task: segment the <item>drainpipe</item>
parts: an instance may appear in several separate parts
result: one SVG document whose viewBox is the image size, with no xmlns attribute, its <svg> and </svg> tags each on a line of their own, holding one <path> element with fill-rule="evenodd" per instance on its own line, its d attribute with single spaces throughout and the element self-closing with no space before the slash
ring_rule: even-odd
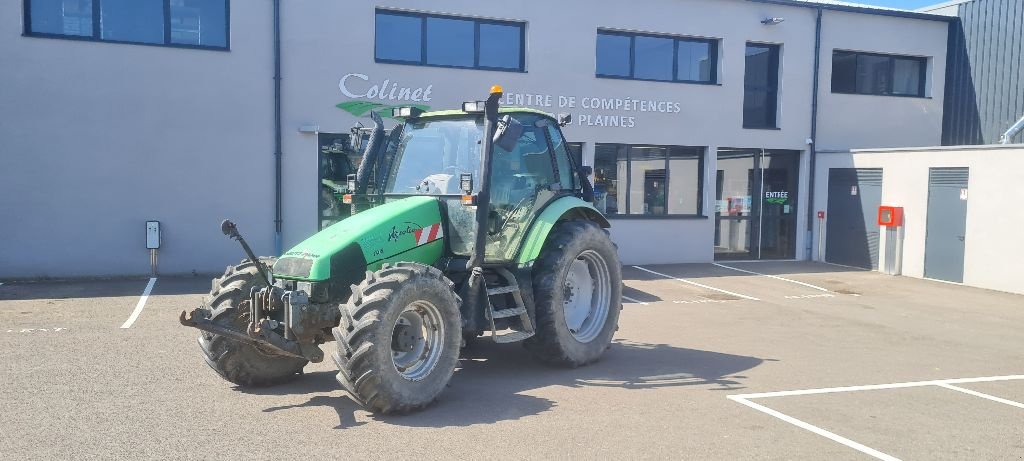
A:
<svg viewBox="0 0 1024 461">
<path fill-rule="evenodd" d="M 1020 120 L 1019 120 L 1012 126 L 1002 135 L 1000 139 L 1000 143 L 1005 145 L 1007 144 L 1011 144 L 1014 136 L 1019 132 L 1024 129 L 1024 115 Z"/>
<path fill-rule="evenodd" d="M 806 247 L 808 259 L 811 259 L 812 251 L 813 230 L 815 211 L 815 176 L 817 133 L 818 104 L 820 69 L 821 40 L 822 20 L 823 9 L 819 7 L 816 11 L 815 45 L 814 49 L 813 86 L 811 113 L 810 140 L 809 149 L 809 174 L 807 224 L 807 243 Z M 818 255 L 820 259 L 823 255 Z"/>
<path fill-rule="evenodd" d="M 281 83 L 281 56 L 280 33 L 280 0 L 273 0 L 273 14 L 274 66 L 274 87 L 275 149 L 274 153 L 275 173 L 275 215 L 274 254 L 278 256 L 282 253 L 283 208 L 282 203 L 282 160 Z"/>
</svg>

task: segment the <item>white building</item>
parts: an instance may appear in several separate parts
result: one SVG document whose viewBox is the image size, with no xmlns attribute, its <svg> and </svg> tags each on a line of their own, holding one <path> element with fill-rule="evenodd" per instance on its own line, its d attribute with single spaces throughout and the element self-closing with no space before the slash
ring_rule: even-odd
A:
<svg viewBox="0 0 1024 461">
<path fill-rule="evenodd" d="M 587 165 L 595 166 L 599 204 L 610 216 L 623 263 L 707 262 L 719 258 L 804 259 L 813 245 L 807 230 L 813 151 L 939 145 L 941 140 L 948 17 L 827 2 L 784 0 L 646 0 L 639 2 L 483 2 L 467 0 L 284 1 L 266 0 L 25 0 L 0 3 L 0 140 L 4 141 L 0 165 L 0 277 L 144 274 L 150 270 L 143 223 L 158 219 L 163 226 L 162 273 L 208 272 L 239 259 L 238 249 L 217 231 L 221 218 L 232 217 L 259 254 L 290 247 L 318 229 L 321 147 L 380 107 L 415 104 L 443 110 L 483 96 L 491 84 L 504 85 L 507 103 L 572 114 L 575 122 L 564 131 Z M 282 166 L 279 206 L 274 182 L 278 133 Z M 280 111 L 275 111 L 275 57 L 280 59 Z M 280 53 L 275 54 L 275 21 L 280 20 Z"/>
</svg>

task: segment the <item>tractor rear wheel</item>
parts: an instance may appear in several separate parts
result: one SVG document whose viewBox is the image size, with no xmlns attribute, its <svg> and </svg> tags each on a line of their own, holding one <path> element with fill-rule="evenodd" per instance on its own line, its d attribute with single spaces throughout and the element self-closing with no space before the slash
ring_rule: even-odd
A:
<svg viewBox="0 0 1024 461">
<path fill-rule="evenodd" d="M 452 284 L 437 268 L 415 263 L 399 263 L 392 266 L 386 265 L 377 272 L 368 272 L 365 280 L 354 288 L 349 301 L 341 306 L 342 322 L 333 331 L 338 346 L 334 358 L 339 368 L 337 379 L 357 402 L 372 412 L 384 414 L 413 412 L 422 409 L 434 401 L 443 391 L 453 374 L 458 361 L 462 337 L 459 299 L 452 289 Z"/>
<path fill-rule="evenodd" d="M 616 329 L 621 306 L 622 277 L 616 247 L 605 230 L 592 221 L 580 220 L 558 222 L 552 230 L 534 267 L 533 286 L 536 311 L 537 334 L 525 341 L 524 345 L 539 360 L 552 364 L 573 367 L 581 366 L 596 361 L 608 349 Z"/>
<path fill-rule="evenodd" d="M 307 360 L 275 354 L 264 350 L 204 331 L 198 339 L 206 363 L 225 379 L 240 386 L 262 387 L 287 382 L 301 375 L 303 367 L 307 364 Z M 249 321 L 248 297 L 252 287 L 266 287 L 254 263 L 246 260 L 236 266 L 228 267 L 224 275 L 213 280 L 211 292 L 205 305 L 208 310 L 209 318 L 214 322 L 238 331 L 246 331 Z M 269 267 L 273 265 L 275 258 L 261 258 L 261 262 Z"/>
</svg>

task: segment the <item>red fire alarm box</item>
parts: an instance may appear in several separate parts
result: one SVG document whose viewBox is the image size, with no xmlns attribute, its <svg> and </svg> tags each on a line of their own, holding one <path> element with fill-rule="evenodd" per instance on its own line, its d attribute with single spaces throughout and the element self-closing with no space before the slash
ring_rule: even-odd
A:
<svg viewBox="0 0 1024 461">
<path fill-rule="evenodd" d="M 888 227 L 899 227 L 903 225 L 903 207 L 885 206 L 880 206 L 878 212 L 878 225 Z"/>
</svg>

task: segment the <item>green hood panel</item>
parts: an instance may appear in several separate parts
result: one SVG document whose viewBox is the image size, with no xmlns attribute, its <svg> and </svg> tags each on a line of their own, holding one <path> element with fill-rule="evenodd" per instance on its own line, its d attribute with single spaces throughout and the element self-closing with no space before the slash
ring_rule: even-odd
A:
<svg viewBox="0 0 1024 461">
<path fill-rule="evenodd" d="M 386 262 L 411 261 L 433 265 L 443 254 L 444 227 L 441 222 L 440 204 L 436 197 L 414 196 L 380 205 L 347 218 L 310 237 L 283 254 L 273 268 L 274 276 L 280 278 L 319 281 L 331 279 L 332 258 L 347 249 L 346 254 L 358 261 L 342 261 L 347 266 L 346 271 L 375 270 Z M 362 267 L 351 267 L 353 263 Z"/>
</svg>

